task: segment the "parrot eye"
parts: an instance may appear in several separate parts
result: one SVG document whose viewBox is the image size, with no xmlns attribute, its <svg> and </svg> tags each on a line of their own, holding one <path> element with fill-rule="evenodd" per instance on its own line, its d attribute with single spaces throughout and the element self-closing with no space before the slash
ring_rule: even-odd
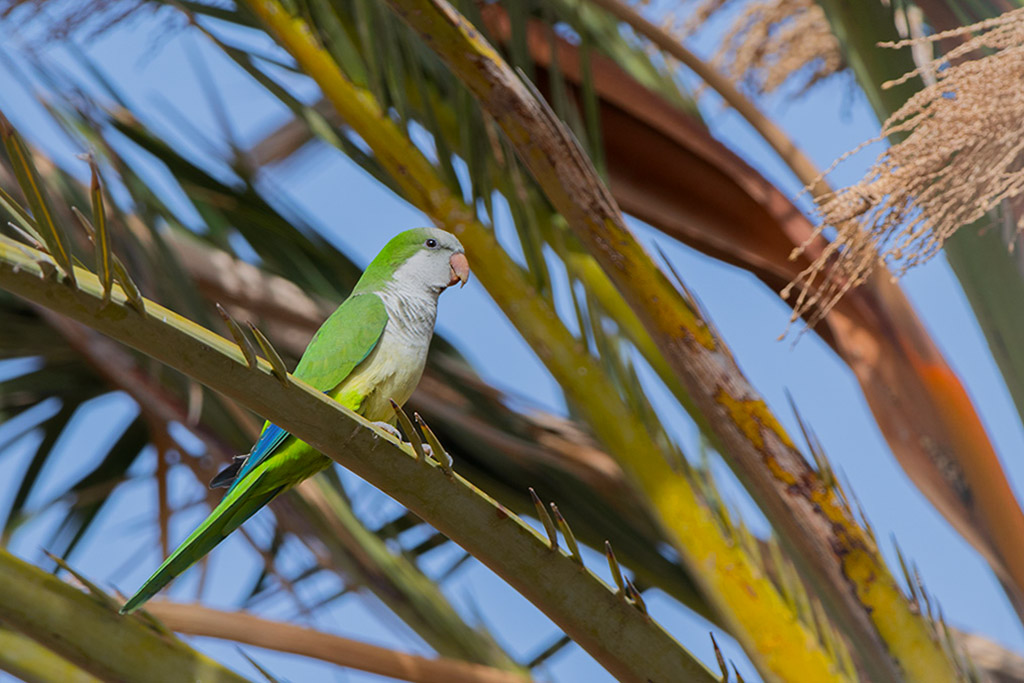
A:
<svg viewBox="0 0 1024 683">
<path fill-rule="evenodd" d="M 438 244 L 436 239 L 431 238 L 426 240 L 424 244 L 428 248 L 433 249 L 437 248 Z"/>
</svg>

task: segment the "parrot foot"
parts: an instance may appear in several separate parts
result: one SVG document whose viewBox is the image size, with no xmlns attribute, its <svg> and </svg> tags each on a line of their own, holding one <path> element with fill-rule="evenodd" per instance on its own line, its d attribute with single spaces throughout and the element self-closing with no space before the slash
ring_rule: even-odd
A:
<svg viewBox="0 0 1024 683">
<path fill-rule="evenodd" d="M 381 421 L 373 422 L 373 425 L 385 431 L 404 443 L 410 443 L 404 441 L 403 436 L 399 429 L 387 422 Z M 429 444 L 423 443 L 421 445 L 424 455 L 429 458 L 434 458 L 433 450 Z M 378 438 L 376 434 L 374 438 Z"/>
<path fill-rule="evenodd" d="M 396 427 L 389 423 L 384 421 L 373 422 L 373 425 L 379 428 L 390 434 L 401 441 L 403 440 L 402 434 Z"/>
</svg>

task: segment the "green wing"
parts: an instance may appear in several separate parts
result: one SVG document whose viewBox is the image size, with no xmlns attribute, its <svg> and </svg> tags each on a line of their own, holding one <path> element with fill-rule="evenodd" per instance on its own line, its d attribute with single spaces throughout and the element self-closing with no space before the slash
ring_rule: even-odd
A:
<svg viewBox="0 0 1024 683">
<path fill-rule="evenodd" d="M 387 312 L 382 300 L 374 292 L 352 295 L 324 322 L 307 347 L 293 375 L 321 391 L 331 391 L 343 382 L 358 364 L 368 356 L 378 343 L 388 320 Z"/>
<path fill-rule="evenodd" d="M 340 385 L 363 360 L 368 357 L 379 341 L 388 320 L 386 309 L 381 299 L 374 293 L 352 295 L 323 323 L 310 342 L 293 375 L 321 391 L 328 392 Z M 226 477 L 217 476 L 211 486 L 233 481 L 232 490 L 261 463 L 274 454 L 290 434 L 267 421 L 256 444 L 236 475 L 232 472 Z"/>
</svg>

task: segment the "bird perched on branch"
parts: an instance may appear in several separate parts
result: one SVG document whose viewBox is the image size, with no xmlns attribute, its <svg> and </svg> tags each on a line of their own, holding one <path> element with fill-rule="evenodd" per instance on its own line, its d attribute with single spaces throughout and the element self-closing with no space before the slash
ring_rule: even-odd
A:
<svg viewBox="0 0 1024 683">
<path fill-rule="evenodd" d="M 348 297 L 314 334 L 293 375 L 372 421 L 389 422 L 395 417 L 389 400 L 402 404 L 410 397 L 422 374 L 435 323 L 438 297 L 443 290 L 459 282 L 464 285 L 469 276 L 468 262 L 459 239 L 444 231 L 427 227 L 405 231 L 393 238 L 371 262 Z M 251 451 L 215 477 L 211 487 L 228 486 L 227 494 L 209 516 L 164 562 L 120 610 L 124 614 L 131 613 L 207 553 L 276 496 L 329 466 L 332 460 L 268 421 Z"/>
</svg>

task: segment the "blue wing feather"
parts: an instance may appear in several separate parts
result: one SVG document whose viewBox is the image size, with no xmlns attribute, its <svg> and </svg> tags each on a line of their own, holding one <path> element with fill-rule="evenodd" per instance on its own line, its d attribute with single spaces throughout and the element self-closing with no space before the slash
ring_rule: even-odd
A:
<svg viewBox="0 0 1024 683">
<path fill-rule="evenodd" d="M 259 438 L 242 467 L 239 471 L 228 492 L 235 488 L 241 480 L 261 462 L 278 448 L 290 434 L 283 429 L 271 423 L 267 423 Z"/>
</svg>

